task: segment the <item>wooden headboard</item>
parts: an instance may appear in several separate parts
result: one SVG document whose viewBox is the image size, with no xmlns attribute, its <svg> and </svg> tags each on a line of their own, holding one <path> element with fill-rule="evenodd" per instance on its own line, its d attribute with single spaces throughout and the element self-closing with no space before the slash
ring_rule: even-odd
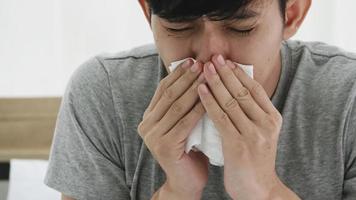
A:
<svg viewBox="0 0 356 200">
<path fill-rule="evenodd" d="M 0 98 L 0 161 L 8 161 L 13 158 L 36 159 L 48 159 L 49 153 L 54 131 L 54 129 L 61 98 L 57 97 L 58 98 Z"/>
</svg>

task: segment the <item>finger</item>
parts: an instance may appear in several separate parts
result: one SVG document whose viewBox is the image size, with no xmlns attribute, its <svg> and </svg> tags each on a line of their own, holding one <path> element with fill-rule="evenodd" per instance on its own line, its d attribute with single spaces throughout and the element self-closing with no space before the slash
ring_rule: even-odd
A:
<svg viewBox="0 0 356 200">
<path fill-rule="evenodd" d="M 165 114 L 171 106 L 175 100 L 176 101 L 180 96 L 182 96 L 185 92 L 192 84 L 197 78 L 199 75 L 201 71 L 201 63 L 197 62 L 192 66 L 191 70 L 192 69 L 194 69 L 194 65 L 196 67 L 194 71 L 189 70 L 175 82 L 164 91 L 163 92 L 155 107 L 153 109 L 148 115 L 147 118 L 147 124 L 151 125 L 160 121 Z"/>
<path fill-rule="evenodd" d="M 207 113 L 209 118 L 213 121 L 214 125 L 224 140 L 228 140 L 238 137 L 236 138 L 241 138 L 240 132 L 237 130 L 227 114 L 222 110 L 205 84 L 200 84 L 198 88 L 198 92 L 202 103 Z"/>
<path fill-rule="evenodd" d="M 154 94 L 149 105 L 145 111 L 143 115 L 143 119 L 144 119 L 138 126 L 137 130 L 138 130 L 140 136 L 144 137 L 147 133 L 148 130 L 153 128 L 154 121 L 150 119 L 149 115 L 155 107 L 158 101 L 161 97 L 163 92 L 170 86 L 185 74 L 189 73 L 189 69 L 193 63 L 194 62 L 190 59 L 179 65 L 177 69 L 160 81 L 159 85 Z"/>
<path fill-rule="evenodd" d="M 178 79 L 184 74 L 186 73 L 187 69 L 192 66 L 193 62 L 190 58 L 186 61 L 178 66 L 178 68 L 161 80 L 159 85 L 155 92 L 155 93 L 147 109 L 146 110 L 144 115 L 152 111 L 155 106 L 160 98 L 161 98 L 163 91 L 164 91 Z"/>
<path fill-rule="evenodd" d="M 167 132 L 186 114 L 191 110 L 199 99 L 199 96 L 197 90 L 198 85 L 203 82 L 204 75 L 202 73 L 200 76 L 186 92 L 173 103 L 169 109 L 158 123 L 161 128 L 162 128 L 163 132 Z"/>
<path fill-rule="evenodd" d="M 208 83 L 213 95 L 217 101 L 217 102 L 226 114 L 227 113 L 230 118 L 235 126 L 241 134 L 245 133 L 249 133 L 249 130 L 252 125 L 252 123 L 245 113 L 243 111 L 239 105 L 237 100 L 232 96 L 225 86 L 216 72 L 214 67 L 212 63 L 209 62 L 204 65 L 204 73 L 206 77 L 207 83 Z"/>
<path fill-rule="evenodd" d="M 188 137 L 193 129 L 194 129 L 198 122 L 203 116 L 206 111 L 205 110 L 201 102 L 199 101 L 198 101 L 190 112 L 186 114 L 183 118 L 179 120 L 179 122 L 175 124 L 175 126 L 171 129 L 169 131 L 165 136 L 170 137 L 178 143 L 185 142 Z"/>
<path fill-rule="evenodd" d="M 245 88 L 234 74 L 231 68 L 227 66 L 232 64 L 231 60 L 226 62 L 222 56 L 214 56 L 212 60 L 213 60 L 215 67 L 216 65 L 216 70 L 218 74 L 219 79 L 215 78 L 217 82 L 222 82 L 217 85 L 224 85 L 232 96 L 234 98 L 238 101 L 239 105 L 244 113 L 253 121 L 259 121 L 264 118 L 266 114 L 260 107 L 252 97 L 249 93 L 249 91 Z"/>
<path fill-rule="evenodd" d="M 263 87 L 258 82 L 251 78 L 243 71 L 241 67 L 235 64 L 230 61 L 232 64 L 233 72 L 235 75 L 241 82 L 250 92 L 250 93 L 255 100 L 258 105 L 268 114 L 274 114 L 279 111 L 274 107 L 274 106 Z"/>
</svg>

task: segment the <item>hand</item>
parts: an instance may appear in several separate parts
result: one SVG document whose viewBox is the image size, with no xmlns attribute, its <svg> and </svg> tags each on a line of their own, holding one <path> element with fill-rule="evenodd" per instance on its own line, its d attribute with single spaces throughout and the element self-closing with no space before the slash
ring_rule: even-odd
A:
<svg viewBox="0 0 356 200">
<path fill-rule="evenodd" d="M 165 191 L 169 191 L 182 197 L 191 196 L 200 196 L 208 180 L 208 159 L 204 154 L 192 151 L 188 154 L 184 153 L 186 141 L 190 133 L 205 112 L 204 108 L 199 100 L 197 90 L 197 86 L 205 80 L 202 74 L 202 64 L 197 61 L 190 70 L 189 67 L 193 64 L 192 60 L 187 60 L 182 67 L 179 67 L 161 81 L 150 103 L 143 116 L 143 120 L 138 127 L 138 131 L 153 156 L 158 162 L 166 174 L 166 182 L 164 186 Z M 195 68 L 195 72 L 190 71 Z M 198 75 L 201 75 L 199 80 Z"/>
<path fill-rule="evenodd" d="M 223 57 L 214 56 L 212 60 L 204 65 L 204 74 L 211 92 L 204 83 L 199 86 L 199 95 L 208 115 L 221 135 L 223 148 L 224 160 L 224 183 L 226 190 L 232 198 L 241 200 L 252 199 L 267 199 L 273 189 L 279 182 L 278 177 L 275 171 L 275 164 L 278 139 L 282 123 L 282 118 L 279 112 L 273 105 L 265 91 L 259 83 L 252 79 L 239 67 L 234 64 L 230 61 L 225 61 Z"/>
</svg>

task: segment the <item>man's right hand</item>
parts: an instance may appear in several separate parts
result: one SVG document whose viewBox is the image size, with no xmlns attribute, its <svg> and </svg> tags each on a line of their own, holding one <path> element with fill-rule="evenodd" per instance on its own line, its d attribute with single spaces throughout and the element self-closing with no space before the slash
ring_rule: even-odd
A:
<svg viewBox="0 0 356 200">
<path fill-rule="evenodd" d="M 189 59 L 161 81 L 150 103 L 143 116 L 143 120 L 138 127 L 138 131 L 153 156 L 158 162 L 166 174 L 166 181 L 160 190 L 160 195 L 165 195 L 169 193 L 170 199 L 176 198 L 179 199 L 199 199 L 208 179 L 208 158 L 200 152 L 196 152 L 190 151 L 188 155 L 184 152 L 187 139 L 191 132 L 205 112 L 205 110 L 199 98 L 197 90 L 197 86 L 205 80 L 202 72 L 202 63 L 196 62 L 192 67 L 193 61 Z M 195 73 L 191 69 L 196 69 Z"/>
</svg>

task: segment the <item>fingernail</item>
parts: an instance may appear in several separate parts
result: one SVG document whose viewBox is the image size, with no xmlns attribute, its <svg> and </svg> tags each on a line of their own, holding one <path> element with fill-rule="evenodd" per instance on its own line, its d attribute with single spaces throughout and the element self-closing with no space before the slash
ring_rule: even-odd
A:
<svg viewBox="0 0 356 200">
<path fill-rule="evenodd" d="M 209 63 L 208 66 L 207 66 L 211 74 L 214 75 L 216 74 L 216 71 L 214 65 L 211 63 Z"/>
<path fill-rule="evenodd" d="M 218 63 L 222 66 L 224 66 L 226 63 L 222 55 L 218 55 L 217 59 Z"/>
<path fill-rule="evenodd" d="M 189 59 L 187 60 L 183 63 L 182 68 L 187 69 L 191 66 L 192 62 L 192 61 L 193 60 Z"/>
<path fill-rule="evenodd" d="M 197 61 L 196 64 L 195 62 L 191 68 L 191 72 L 197 72 L 199 68 L 199 65 Z"/>
<path fill-rule="evenodd" d="M 243 88 L 239 91 L 238 96 L 238 97 L 242 97 L 247 96 L 249 92 L 248 89 L 244 88 Z"/>
</svg>

